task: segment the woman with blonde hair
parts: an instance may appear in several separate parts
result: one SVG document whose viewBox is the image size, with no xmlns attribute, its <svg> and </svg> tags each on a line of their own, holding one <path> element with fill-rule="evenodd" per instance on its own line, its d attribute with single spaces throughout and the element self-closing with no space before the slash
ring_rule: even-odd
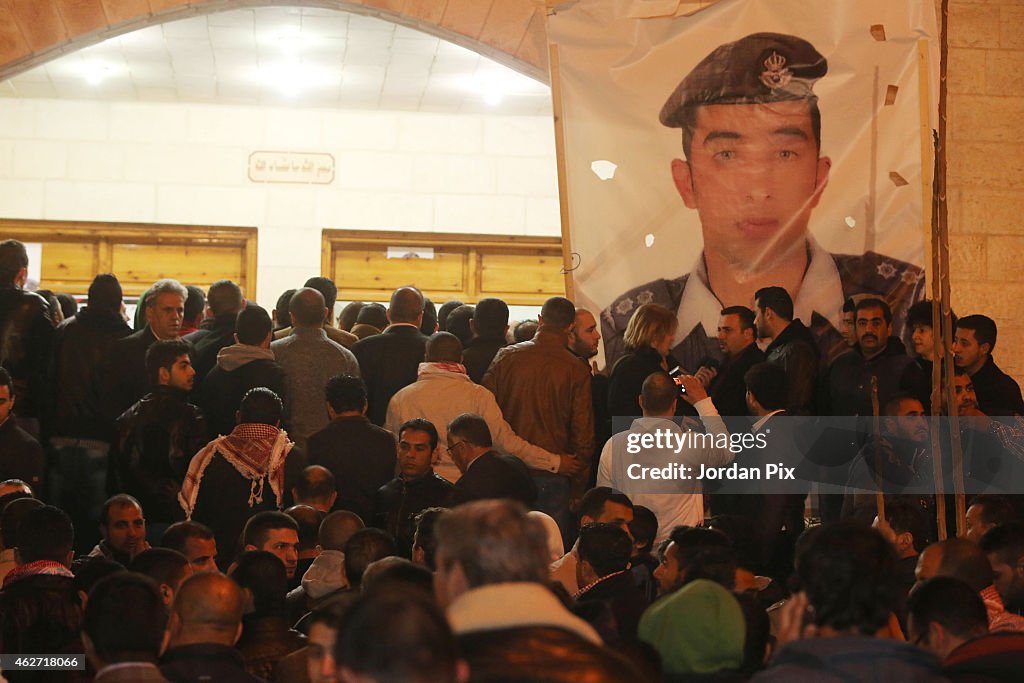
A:
<svg viewBox="0 0 1024 683">
<path fill-rule="evenodd" d="M 678 322 L 674 312 L 658 304 L 648 303 L 638 307 L 628 322 L 624 334 L 625 354 L 619 358 L 612 369 L 609 384 L 609 412 L 612 417 L 638 416 L 642 414 L 638 399 L 644 380 L 654 372 L 671 370 L 678 364 L 670 353 Z"/>
</svg>

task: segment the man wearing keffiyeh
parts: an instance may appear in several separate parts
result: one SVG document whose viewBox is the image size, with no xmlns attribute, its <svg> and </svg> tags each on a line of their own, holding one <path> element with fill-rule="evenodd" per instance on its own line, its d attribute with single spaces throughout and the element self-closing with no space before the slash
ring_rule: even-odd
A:
<svg viewBox="0 0 1024 683">
<path fill-rule="evenodd" d="M 295 460 L 298 452 L 293 452 L 294 444 L 279 426 L 282 409 L 281 399 L 269 389 L 259 387 L 249 391 L 243 399 L 238 414 L 238 423 L 231 433 L 213 440 L 192 458 L 178 499 L 187 517 L 205 524 L 214 530 L 223 562 L 229 562 L 236 548 L 239 536 L 248 518 L 260 511 L 280 509 L 284 503 L 286 458 Z"/>
</svg>

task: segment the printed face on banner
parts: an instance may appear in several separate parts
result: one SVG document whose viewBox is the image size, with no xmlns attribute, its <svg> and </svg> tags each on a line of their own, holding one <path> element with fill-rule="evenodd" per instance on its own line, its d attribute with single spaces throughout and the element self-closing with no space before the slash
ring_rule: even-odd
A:
<svg viewBox="0 0 1024 683">
<path fill-rule="evenodd" d="M 920 59 L 919 47 L 936 33 L 934 11 L 925 7 L 877 0 L 812 7 L 802 0 L 735 0 L 715 4 L 687 18 L 627 0 L 592 0 L 558 5 L 549 20 L 549 38 L 558 48 L 557 74 L 561 98 L 571 246 L 580 258 L 573 275 L 578 305 L 599 311 L 606 367 L 624 353 L 623 333 L 633 313 L 643 304 L 657 304 L 674 311 L 679 325 L 670 346 L 675 363 L 690 372 L 723 355 L 716 334 L 721 308 L 751 305 L 758 288 L 783 286 L 793 299 L 795 317 L 810 329 L 826 363 L 850 347 L 843 335 L 843 301 L 858 295 L 884 298 L 893 310 L 893 333 L 911 340 L 905 322 L 907 308 L 924 296 L 924 189 L 922 124 L 932 125 L 930 102 L 921 103 L 936 75 Z M 613 178 L 592 170 L 595 159 L 606 159 L 618 167 Z M 886 39 L 881 41 L 868 28 L 884 23 Z"/>
</svg>

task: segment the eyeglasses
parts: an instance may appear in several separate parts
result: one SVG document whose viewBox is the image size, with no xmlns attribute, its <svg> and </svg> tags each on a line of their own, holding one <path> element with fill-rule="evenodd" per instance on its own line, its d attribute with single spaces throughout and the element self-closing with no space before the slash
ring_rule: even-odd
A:
<svg viewBox="0 0 1024 683">
<path fill-rule="evenodd" d="M 451 445 L 446 448 L 447 452 L 451 455 L 452 455 L 454 450 L 459 446 L 467 442 L 464 440 L 459 442 L 458 442 Z"/>
</svg>

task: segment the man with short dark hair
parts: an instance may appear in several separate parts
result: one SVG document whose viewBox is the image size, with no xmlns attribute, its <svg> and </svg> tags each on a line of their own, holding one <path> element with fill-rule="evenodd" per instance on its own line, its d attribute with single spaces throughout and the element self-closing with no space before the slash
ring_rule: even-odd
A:
<svg viewBox="0 0 1024 683">
<path fill-rule="evenodd" d="M 576 606 L 574 613 L 588 621 L 601 635 L 607 645 L 636 642 L 637 628 L 641 615 L 649 603 L 628 571 L 632 552 L 632 538 L 619 525 L 604 523 L 592 523 L 581 526 L 578 545 L 577 584 L 582 587 L 575 595 Z M 613 616 L 610 625 L 607 617 L 609 613 Z"/>
<path fill-rule="evenodd" d="M 415 531 L 412 550 L 412 560 L 428 568 L 432 571 L 436 570 L 435 556 L 436 552 L 436 539 L 434 533 L 434 527 L 438 518 L 445 512 L 446 508 L 432 507 L 421 511 L 415 518 Z"/>
<path fill-rule="evenodd" d="M 511 498 L 530 506 L 537 497 L 537 489 L 525 465 L 518 458 L 497 453 L 494 449 L 488 424 L 481 415 L 466 413 L 456 417 L 447 425 L 447 452 L 462 474 L 455 484 L 451 499 L 453 505 L 489 498 Z"/>
<path fill-rule="evenodd" d="M 274 323 L 274 328 L 275 334 L 279 331 L 286 328 L 292 328 L 291 317 L 289 307 L 291 298 L 297 290 L 295 289 L 288 289 L 280 294 L 271 312 L 271 316 Z"/>
<path fill-rule="evenodd" d="M 149 522 L 160 534 L 166 526 L 183 518 L 177 495 L 192 457 L 208 439 L 206 423 L 197 407 L 188 402 L 188 393 L 192 389 L 195 373 L 191 365 L 188 344 L 180 340 L 160 340 L 151 345 L 147 351 L 147 370 L 151 383 L 151 390 L 116 420 L 117 437 L 110 450 L 107 486 L 108 495 L 124 491 L 137 498 L 149 515 Z"/>
<path fill-rule="evenodd" d="M 440 332 L 427 339 L 425 362 L 420 364 L 416 382 L 399 390 L 390 401 L 384 427 L 393 433 L 397 433 L 400 426 L 411 419 L 424 418 L 436 426 L 439 443 L 444 444 L 447 439 L 446 426 L 455 417 L 464 413 L 480 414 L 487 422 L 497 451 L 516 456 L 530 467 L 551 472 L 575 468 L 578 461 L 570 456 L 560 456 L 533 445 L 518 436 L 505 420 L 493 394 L 470 379 L 461 363 L 463 348 L 457 337 L 447 332 Z M 434 454 L 437 473 L 452 482 L 458 481 L 461 473 L 443 448 L 438 448 Z"/>
<path fill-rule="evenodd" d="M 903 629 L 907 627 L 906 597 L 914 586 L 916 581 L 916 569 L 920 554 L 928 544 L 931 536 L 928 518 L 923 508 L 916 502 L 898 499 L 886 502 L 884 522 L 876 516 L 871 525 L 880 531 L 886 539 L 891 543 L 897 554 L 897 565 L 894 577 L 897 583 L 899 598 L 892 607 Z"/>
<path fill-rule="evenodd" d="M 909 307 L 907 315 L 907 325 L 911 332 L 910 337 L 914 354 L 912 359 L 905 369 L 900 380 L 900 390 L 909 393 L 920 401 L 927 414 L 931 413 L 931 398 L 933 382 L 933 367 L 935 362 L 942 363 L 942 349 L 936 348 L 933 330 L 933 302 L 929 300 L 922 300 Z M 953 331 L 957 328 L 958 321 L 957 316 L 951 312 Z"/>
<path fill-rule="evenodd" d="M 965 643 L 988 634 L 988 623 L 984 605 L 976 592 L 965 583 L 954 578 L 940 576 L 925 581 L 916 587 L 908 602 L 908 639 L 919 646 L 932 652 L 944 660 L 956 649 Z"/>
<path fill-rule="evenodd" d="M 203 681 L 224 681 L 228 683 L 259 683 L 263 680 L 245 672 L 243 657 L 234 647 L 242 632 L 242 618 L 246 605 L 246 596 L 233 580 L 220 574 L 206 574 L 189 577 L 181 584 L 171 608 L 168 626 L 169 640 L 167 649 L 160 661 L 161 672 L 173 683 L 199 683 Z"/>
<path fill-rule="evenodd" d="M 384 424 L 389 401 L 402 388 L 416 381 L 418 365 L 424 360 L 427 337 L 420 332 L 423 314 L 423 294 L 413 286 L 399 287 L 393 292 L 387 312 L 389 324 L 380 334 L 361 339 L 353 346 L 366 386 L 368 405 L 367 416 L 372 423 L 379 426 Z"/>
<path fill-rule="evenodd" d="M 325 514 L 331 511 L 337 498 L 336 480 L 330 470 L 320 465 L 311 465 L 302 470 L 291 492 L 295 505 L 307 505 Z"/>
<path fill-rule="evenodd" d="M 0 555 L 0 586 L 7 573 L 16 567 L 18 563 L 16 558 L 17 536 L 18 530 L 26 514 L 30 511 L 44 505 L 40 500 L 26 496 L 0 504 Z"/>
<path fill-rule="evenodd" d="M 94 680 L 98 683 L 168 683 L 157 667 L 157 662 L 166 644 L 167 611 L 155 582 L 150 578 L 132 573 L 116 573 L 100 581 L 92 590 L 84 612 L 82 624 L 82 639 L 86 656 L 97 672 Z"/>
<path fill-rule="evenodd" d="M 816 390 L 819 361 L 819 351 L 812 333 L 800 319 L 794 319 L 793 302 L 788 292 L 781 287 L 773 286 L 760 289 L 755 293 L 755 327 L 758 338 L 768 338 L 770 342 L 765 350 L 765 360 L 780 365 L 784 369 L 789 380 L 789 388 L 785 409 L 794 415 L 811 415 L 816 413 Z"/>
<path fill-rule="evenodd" d="M 194 521 L 181 521 L 171 525 L 164 533 L 161 538 L 161 546 L 181 553 L 188 561 L 194 573 L 217 572 L 218 568 L 216 562 L 218 558 L 216 539 L 212 530 L 207 526 Z"/>
<path fill-rule="evenodd" d="M 588 491 L 581 499 L 578 514 L 580 527 L 592 523 L 610 523 L 621 527 L 628 533 L 628 526 L 633 518 L 633 503 L 628 496 L 607 486 L 598 486 Z M 578 542 L 564 556 L 550 564 L 550 579 L 561 584 L 571 595 L 576 593 L 580 588 L 577 575 L 577 566 L 579 562 Z"/>
<path fill-rule="evenodd" d="M 591 370 L 568 349 L 568 333 L 575 321 L 576 308 L 571 301 L 563 297 L 550 297 L 543 305 L 539 316 L 540 326 L 534 339 L 500 349 L 483 379 L 483 385 L 494 393 L 502 413 L 515 432 L 527 441 L 552 453 L 573 455 L 578 460 L 576 469 L 562 468 L 562 474 L 546 470 L 531 470 L 539 491 L 536 507 L 554 518 L 562 531 L 563 538 L 569 538 L 574 532 L 569 500 L 581 496 L 589 477 L 589 467 L 594 454 L 594 414 L 591 389 Z"/>
<path fill-rule="evenodd" d="M 188 292 L 179 281 L 171 279 L 160 279 L 147 290 L 141 309 L 147 324 L 141 329 L 113 343 L 102 364 L 95 374 L 96 391 L 100 399 L 101 416 L 112 423 L 125 411 L 145 395 L 149 389 L 151 382 L 146 363 L 146 354 L 149 347 L 158 340 L 174 340 L 178 338 L 184 313 L 184 305 Z"/>
<path fill-rule="evenodd" d="M 609 683 L 643 680 L 633 667 L 603 647 L 599 635 L 584 621 L 572 615 L 546 586 L 548 549 L 544 525 L 529 516 L 521 504 L 504 499 L 472 502 L 442 514 L 437 523 L 437 567 L 435 589 L 439 603 L 447 610 L 448 620 L 475 677 L 481 679 L 532 680 L 552 677 L 552 663 L 558 661 L 558 681 L 600 680 Z"/>
<path fill-rule="evenodd" d="M 100 557 L 117 562 L 127 567 L 135 556 L 151 546 L 146 539 L 146 519 L 141 505 L 135 498 L 127 494 L 116 494 L 106 501 L 101 511 L 99 527 L 102 539 L 86 557 Z"/>
<path fill-rule="evenodd" d="M 754 322 L 755 316 L 752 310 L 743 306 L 732 306 L 721 309 L 718 325 L 718 345 L 725 359 L 721 367 L 708 385 L 708 392 L 720 414 L 727 418 L 748 415 L 745 397 L 747 388 L 744 382 L 744 374 L 752 367 L 765 359 L 764 353 L 756 346 L 757 332 Z"/>
<path fill-rule="evenodd" d="M 411 557 L 415 531 L 415 520 L 422 509 L 433 507 L 445 507 L 449 505 L 453 490 L 452 484 L 434 471 L 433 464 L 438 447 L 439 434 L 431 422 L 422 418 L 414 418 L 403 423 L 398 429 L 398 461 L 399 475 L 376 491 L 374 499 L 374 526 L 385 530 L 395 538 L 399 554 L 407 559 Z"/>
<path fill-rule="evenodd" d="M 445 302 L 438 309 L 438 331 L 447 331 L 447 319 L 451 312 L 465 304 L 461 301 L 452 299 Z"/>
<path fill-rule="evenodd" d="M 1014 521 L 990 529 L 981 540 L 981 548 L 987 555 L 993 570 L 995 586 L 1007 610 L 1019 614 L 1024 607 L 1024 523 Z"/>
<path fill-rule="evenodd" d="M 287 384 L 288 413 L 291 424 L 291 436 L 301 447 L 305 447 L 307 439 L 328 424 L 328 417 L 324 409 L 324 388 L 330 378 L 339 375 L 360 376 L 359 364 L 351 351 L 328 338 L 322 326 L 327 312 L 322 294 L 315 289 L 306 287 L 296 291 L 289 303 L 294 327 L 291 334 L 271 343 L 271 349 L 285 373 Z"/>
<path fill-rule="evenodd" d="M 472 320 L 475 313 L 475 308 L 473 305 L 465 304 L 453 310 L 448 317 L 446 327 L 446 332 L 456 336 L 464 347 L 468 345 L 474 336 L 471 327 Z"/>
<path fill-rule="evenodd" d="M 0 365 L 10 373 L 17 393 L 22 396 L 18 416 L 26 421 L 24 427 L 31 433 L 40 434 L 38 421 L 42 416 L 42 409 L 50 388 L 50 366 L 54 337 L 54 328 L 49 315 L 49 303 L 39 295 L 24 290 L 28 272 L 28 256 L 25 245 L 15 239 L 0 241 L 0 341 Z"/>
<path fill-rule="evenodd" d="M 224 279 L 214 282 L 210 287 L 207 294 L 207 319 L 199 329 L 182 338 L 191 345 L 191 359 L 196 372 L 196 381 L 200 386 L 207 373 L 216 365 L 219 351 L 233 343 L 238 313 L 246 307 L 246 301 L 239 286 L 232 281 Z"/>
<path fill-rule="evenodd" d="M 965 369 L 972 379 L 980 410 L 990 416 L 1024 415 L 1024 402 L 1019 385 L 996 365 L 991 355 L 997 340 L 997 327 L 992 319 L 983 315 L 968 315 L 957 322 L 952 351 L 956 365 Z"/>
<path fill-rule="evenodd" d="M 380 529 L 372 528 L 364 528 L 354 533 L 346 543 L 344 552 L 345 556 L 344 563 L 346 579 L 353 590 L 360 590 L 364 574 L 369 566 L 378 560 L 395 555 L 396 551 L 395 541 L 390 535 Z"/>
<path fill-rule="evenodd" d="M 280 419 L 283 408 L 280 399 L 268 389 L 259 387 L 249 391 L 243 399 L 237 415 L 238 424 L 230 434 L 216 438 L 200 450 L 192 459 L 178 499 L 187 519 L 199 521 L 214 530 L 223 565 L 229 564 L 237 549 L 238 538 L 248 518 L 257 512 L 282 508 L 295 477 L 305 464 L 301 451 L 296 450 L 287 433 L 280 429 Z"/>
<path fill-rule="evenodd" d="M 169 609 L 182 582 L 193 574 L 192 569 L 187 558 L 179 552 L 166 548 L 150 548 L 135 556 L 128 567 L 130 571 L 147 576 L 155 581 L 158 585 L 165 604 Z"/>
<path fill-rule="evenodd" d="M 0 367 L 0 480 L 19 479 L 28 482 L 37 489 L 42 490 L 46 469 L 46 460 L 44 452 L 38 441 L 29 433 L 17 425 L 14 410 L 17 399 L 14 383 L 6 368 Z"/>
<path fill-rule="evenodd" d="M 335 509 L 351 510 L 365 520 L 373 518 L 373 498 L 377 490 L 394 477 L 396 460 L 395 439 L 392 433 L 374 424 L 367 418 L 368 400 L 365 386 L 358 376 L 339 375 L 331 378 L 326 384 L 326 412 L 330 423 L 309 438 L 309 462 L 326 468 L 333 474 L 338 490 L 338 497 L 334 505 Z"/>
<path fill-rule="evenodd" d="M 280 559 L 286 570 L 288 579 L 292 579 L 296 571 L 298 556 L 298 524 L 293 518 L 283 512 L 273 511 L 264 511 L 254 515 L 247 521 L 242 534 L 243 551 L 247 552 L 257 550 L 270 552 Z"/>
<path fill-rule="evenodd" d="M 965 517 L 965 531 L 964 538 L 978 543 L 989 529 L 1018 519 L 1017 511 L 1007 498 L 992 494 L 981 494 L 975 496 L 970 500 Z"/>
<path fill-rule="evenodd" d="M 287 381 L 284 370 L 277 362 L 274 354 L 270 349 L 272 321 L 265 310 L 253 304 L 238 312 L 234 324 L 234 344 L 225 346 L 217 352 L 215 364 L 209 371 L 198 390 L 196 400 L 208 422 L 212 435 L 229 434 L 236 424 L 235 416 L 242 399 L 249 390 L 258 387 L 268 388 L 276 394 L 287 404 Z"/>
<path fill-rule="evenodd" d="M 335 326 L 333 313 L 337 298 L 337 288 L 334 282 L 328 278 L 319 276 L 309 278 L 302 287 L 315 289 L 320 292 L 324 299 L 324 304 L 327 309 L 322 324 L 324 331 L 329 339 L 345 347 L 350 349 L 358 339 L 356 335 L 350 332 L 349 328 L 340 328 Z M 293 332 L 291 316 L 287 317 L 287 324 L 278 327 L 274 333 L 274 340 L 283 339 Z M 282 308 L 283 294 L 282 298 L 277 307 Z M 293 295 L 295 290 L 290 290 Z"/>
<path fill-rule="evenodd" d="M 188 293 L 184 306 L 183 319 L 179 332 L 180 336 L 184 337 L 198 330 L 204 321 L 206 310 L 206 295 L 201 288 L 195 285 L 186 285 L 186 289 Z"/>
<path fill-rule="evenodd" d="M 471 341 L 463 347 L 463 361 L 468 375 L 473 382 L 479 384 L 498 350 L 507 345 L 506 335 L 508 330 L 509 312 L 508 306 L 503 300 L 496 298 L 484 298 L 477 303 L 474 309 L 473 316 L 469 323 L 473 336 Z"/>
</svg>

